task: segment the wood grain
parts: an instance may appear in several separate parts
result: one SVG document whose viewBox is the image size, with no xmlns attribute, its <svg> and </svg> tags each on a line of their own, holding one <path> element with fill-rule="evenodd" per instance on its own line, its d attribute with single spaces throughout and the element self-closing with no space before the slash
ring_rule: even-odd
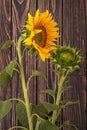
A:
<svg viewBox="0 0 87 130">
<path fill-rule="evenodd" d="M 9 39 L 13 39 L 16 43 L 27 18 L 27 13 L 30 12 L 33 16 L 35 15 L 35 11 L 38 9 L 42 12 L 46 10 L 47 8 L 52 14 L 54 19 L 58 22 L 60 29 L 60 33 L 61 37 L 58 40 L 58 45 L 60 44 L 64 44 L 68 45 L 69 43 L 73 48 L 73 46 L 81 50 L 82 57 L 83 57 L 81 65 L 81 69 L 75 72 L 71 75 L 70 76 L 71 79 L 69 83 L 72 87 L 72 89 L 65 93 L 64 94 L 62 98 L 65 99 L 78 99 L 80 102 L 76 105 L 74 105 L 64 110 L 61 118 L 61 122 L 65 120 L 70 120 L 74 123 L 75 123 L 79 130 L 86 130 L 86 114 L 87 110 L 86 105 L 87 100 L 86 99 L 86 86 L 87 78 L 86 80 L 87 69 L 86 71 L 87 63 L 86 59 L 87 51 L 87 44 L 86 46 L 87 38 L 87 33 L 86 29 L 87 25 L 87 0 L 0 0 L 0 47 Z M 50 66 L 50 62 L 51 61 L 47 60 L 43 63 L 36 55 L 32 55 L 27 52 L 25 54 L 24 63 L 24 67 L 26 75 L 26 79 L 31 75 L 32 71 L 33 70 L 37 69 L 39 70 L 46 75 L 48 82 L 48 87 L 46 84 L 43 78 L 41 77 L 36 77 L 32 79 L 30 86 L 30 91 L 29 95 L 30 99 L 31 102 L 36 104 L 42 101 L 53 101 L 50 97 L 46 95 L 40 94 L 40 91 L 47 88 L 51 88 L 56 89 L 57 82 L 57 78 L 53 71 L 55 69 L 55 65 Z M 23 95 L 19 76 L 16 74 L 11 83 L 7 89 L 3 90 L 1 86 L 0 87 L 0 100 L 5 100 L 12 97 L 15 98 L 22 98 L 23 100 Z M 4 51 L 0 51 L 0 73 L 6 65 L 13 59 L 18 56 L 15 47 L 11 47 Z M 7 115 L 5 119 L 0 122 L 0 130 L 6 130 L 10 127 L 18 124 L 18 122 L 15 113 L 15 108 L 16 102 L 13 102 L 13 108 L 11 112 Z M 66 127 L 62 130 L 70 130 L 70 128 Z"/>
<path fill-rule="evenodd" d="M 69 119 L 70 120 L 76 124 L 79 130 L 85 130 L 86 128 L 86 102 L 84 103 L 82 102 L 86 101 L 86 74 L 85 76 L 86 68 L 86 57 L 85 59 L 86 53 L 86 29 L 85 10 L 85 2 L 84 0 L 76 1 L 77 0 L 73 1 L 65 0 L 67 1 L 63 1 L 63 44 L 70 44 L 72 46 L 76 47 L 77 49 L 81 49 L 82 56 L 83 58 L 80 71 L 76 71 L 76 72 L 72 74 L 71 78 L 71 82 L 70 83 L 73 88 L 68 92 L 65 93 L 63 97 L 63 99 L 74 99 L 74 98 L 79 100 L 80 101 L 79 104 L 75 105 L 64 110 L 63 116 L 63 120 Z M 66 128 L 63 130 L 69 129 L 71 128 Z"/>
<path fill-rule="evenodd" d="M 0 1 L 0 49 L 1 47 L 7 40 L 11 39 L 11 31 L 12 33 L 11 26 L 11 0 L 6 0 L 8 1 L 2 0 L 4 1 Z M 5 51 L 0 51 L 0 73 L 4 67 L 10 62 L 11 58 L 10 54 L 11 54 L 10 48 Z M 10 128 L 11 122 L 11 113 L 7 115 L 5 119 L 1 121 L 0 130 L 6 130 L 9 126 Z M 0 99 L 4 100 L 10 98 L 11 96 L 11 83 L 8 88 L 9 89 L 7 89 L 4 91 L 0 86 Z"/>
</svg>

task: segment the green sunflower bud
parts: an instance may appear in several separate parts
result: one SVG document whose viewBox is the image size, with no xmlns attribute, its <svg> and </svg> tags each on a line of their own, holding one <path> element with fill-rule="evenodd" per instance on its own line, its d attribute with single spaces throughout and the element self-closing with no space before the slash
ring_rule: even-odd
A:
<svg viewBox="0 0 87 130">
<path fill-rule="evenodd" d="M 71 46 L 60 46 L 60 48 L 55 51 L 52 56 L 52 61 L 60 68 L 61 68 L 72 71 L 79 68 L 79 63 L 81 62 L 81 58 L 82 60 L 80 53 L 79 55 L 79 51 L 78 51 L 74 48 L 69 47 Z"/>
</svg>

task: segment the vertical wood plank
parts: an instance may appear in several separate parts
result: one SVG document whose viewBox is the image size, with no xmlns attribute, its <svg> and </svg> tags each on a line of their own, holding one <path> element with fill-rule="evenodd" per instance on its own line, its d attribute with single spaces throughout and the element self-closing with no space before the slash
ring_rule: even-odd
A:
<svg viewBox="0 0 87 130">
<path fill-rule="evenodd" d="M 23 25 L 25 21 L 25 19 L 24 20 L 23 22 L 22 17 L 23 18 L 25 18 L 25 16 L 26 15 L 27 15 L 27 13 L 25 14 L 24 15 L 25 7 L 27 8 L 25 9 L 28 10 L 28 8 L 26 4 L 26 0 L 24 3 L 24 0 L 22 1 L 17 0 L 13 0 L 12 3 L 12 38 L 15 42 L 17 44 L 18 37 L 20 36 L 20 33 L 23 27 Z M 22 89 L 21 88 L 20 79 L 18 75 L 16 74 L 12 81 L 12 98 L 21 98 L 23 99 Z M 17 125 L 17 121 L 15 113 L 16 102 L 13 103 L 12 116 L 12 126 L 13 126 Z M 16 49 L 13 45 L 12 50 L 12 57 L 13 59 L 18 56 L 17 55 Z"/>
<path fill-rule="evenodd" d="M 26 19 L 27 21 L 27 16 L 28 12 L 33 13 L 35 12 L 36 5 L 35 0 L 29 1 L 31 0 L 26 0 L 18 1 L 20 0 L 16 0 L 12 1 L 12 30 L 13 28 L 12 33 L 13 35 L 12 36 L 14 41 L 17 42 L 18 38 L 20 35 L 23 28 L 25 24 Z M 36 66 L 36 58 L 34 56 L 28 55 L 30 54 L 26 52 L 24 59 L 24 67 L 26 76 L 26 80 L 30 75 L 33 68 L 34 70 Z M 13 80 L 12 85 L 12 97 L 21 98 L 23 99 L 23 94 L 21 86 L 20 79 L 18 75 L 16 75 Z M 36 98 L 36 91 L 34 87 L 36 85 L 36 81 L 34 79 L 32 83 L 31 82 L 30 91 L 30 100 L 33 102 L 35 102 Z M 15 114 L 14 115 L 15 109 L 15 103 L 13 104 L 12 119 L 12 126 L 16 125 L 18 124 Z M 13 46 L 12 51 L 12 55 L 13 59 L 15 57 L 17 57 L 17 53 L 15 48 Z M 32 60 L 33 59 L 35 60 Z"/>
<path fill-rule="evenodd" d="M 78 71 L 77 71 L 71 75 L 71 80 L 70 85 L 71 83 L 72 88 L 71 90 L 65 93 L 63 99 L 77 99 L 81 102 L 78 104 L 65 109 L 64 111 L 63 120 L 70 120 L 76 124 L 79 130 L 85 130 L 86 128 L 86 112 L 85 114 L 86 108 L 86 101 L 84 104 L 84 102 L 86 99 L 86 73 L 85 75 L 86 69 L 86 57 L 85 59 L 86 53 L 86 49 L 85 51 L 86 45 L 86 28 L 85 30 L 86 22 L 85 15 L 86 11 L 85 6 L 85 1 L 79 0 L 80 1 L 72 0 L 67 0 L 65 1 L 63 0 L 63 44 L 70 44 L 72 46 L 76 47 L 77 49 L 81 49 L 81 51 L 83 58 L 81 65 L 81 69 Z M 64 128 L 64 130 L 68 129 L 70 130 L 70 128 Z"/>
<path fill-rule="evenodd" d="M 0 0 L 0 49 L 1 47 L 7 40 L 11 39 L 11 0 L 6 0 L 8 1 L 2 0 Z M 10 53 L 11 55 L 11 48 L 8 49 L 4 51 L 0 51 L 0 72 L 3 70 L 6 65 L 10 62 L 11 58 Z M 8 88 L 4 90 L 1 88 L 1 85 L 0 88 L 0 100 L 5 100 L 11 97 L 11 83 Z M 10 122 L 11 117 L 11 113 L 7 115 L 5 119 L 0 122 L 0 130 L 6 130 L 11 124 L 11 120 Z"/>
</svg>

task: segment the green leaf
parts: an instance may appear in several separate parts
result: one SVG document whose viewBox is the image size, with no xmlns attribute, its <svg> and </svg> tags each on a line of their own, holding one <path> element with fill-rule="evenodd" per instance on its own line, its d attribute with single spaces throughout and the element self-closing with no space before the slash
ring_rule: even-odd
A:
<svg viewBox="0 0 87 130">
<path fill-rule="evenodd" d="M 51 89 L 45 89 L 47 90 L 42 90 L 41 93 L 43 93 L 48 94 L 52 96 L 55 102 L 55 95 L 56 95 L 55 91 L 54 91 Z"/>
<path fill-rule="evenodd" d="M 38 118 L 37 120 L 37 124 L 36 125 L 35 130 L 57 130 L 57 127 L 47 120 L 42 119 L 42 120 Z"/>
<path fill-rule="evenodd" d="M 46 102 L 43 102 L 39 104 L 42 104 L 44 108 L 48 111 L 48 113 L 54 110 L 57 110 L 58 108 L 58 106 L 54 104 Z"/>
<path fill-rule="evenodd" d="M 15 61 L 17 60 L 12 60 L 14 61 L 11 61 L 9 65 L 5 68 L 7 73 L 12 77 L 13 75 L 15 66 L 17 62 Z"/>
<path fill-rule="evenodd" d="M 11 78 L 7 72 L 6 74 L 6 70 L 3 70 L 0 74 L 0 81 L 3 88 L 6 88 L 11 80 Z"/>
<path fill-rule="evenodd" d="M 20 103 L 22 102 L 17 102 L 19 103 L 16 105 L 16 114 L 19 121 L 22 125 L 23 126 L 27 128 L 28 128 L 28 122 L 26 110 L 24 104 Z"/>
<path fill-rule="evenodd" d="M 76 104 L 80 101 L 76 100 L 63 100 L 61 103 L 60 107 L 63 108 L 64 108 L 70 105 Z"/>
<path fill-rule="evenodd" d="M 2 49 L 6 49 L 12 45 L 13 41 L 12 40 L 8 40 L 2 47 L 1 49 L 4 50 Z"/>
<path fill-rule="evenodd" d="M 35 113 L 39 115 L 39 116 L 44 118 L 48 116 L 47 113 L 48 115 L 48 111 L 44 108 L 42 104 L 41 103 L 37 105 L 32 105 L 32 113 L 34 114 Z"/>
<path fill-rule="evenodd" d="M 0 101 L 0 120 L 2 120 L 8 113 L 8 111 L 9 113 L 12 107 L 12 103 L 10 101 L 6 100 L 7 101 Z"/>
<path fill-rule="evenodd" d="M 4 89 L 5 88 L 6 88 L 10 82 L 12 78 L 15 73 L 14 72 L 15 64 L 17 63 L 16 60 L 14 60 L 10 62 L 9 65 L 6 66 L 4 70 L 0 73 L 0 81 Z"/>
<path fill-rule="evenodd" d="M 32 72 L 32 76 L 42 76 L 47 82 L 46 76 L 41 72 L 37 70 L 33 70 Z"/>
<path fill-rule="evenodd" d="M 70 126 L 71 128 L 71 130 L 78 130 L 78 128 L 72 123 L 68 120 L 69 121 L 64 121 L 62 125 L 59 125 L 61 126 L 57 129 L 59 130 L 63 127 L 66 126 Z"/>
</svg>

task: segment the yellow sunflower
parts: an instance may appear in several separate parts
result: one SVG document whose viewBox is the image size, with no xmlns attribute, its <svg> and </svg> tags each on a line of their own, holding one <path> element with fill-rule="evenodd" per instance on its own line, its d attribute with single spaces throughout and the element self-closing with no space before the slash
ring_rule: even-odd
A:
<svg viewBox="0 0 87 130">
<path fill-rule="evenodd" d="M 31 32 L 29 36 L 24 40 L 24 43 L 27 45 L 33 45 L 36 49 L 37 50 L 38 50 L 40 56 L 43 61 L 45 61 L 45 58 L 49 58 L 51 55 L 51 53 L 49 53 L 57 48 L 57 44 L 56 46 L 55 41 L 57 41 L 57 39 L 59 36 L 59 31 L 58 33 L 59 28 L 56 26 L 58 26 L 56 22 L 53 19 L 51 13 L 47 12 L 49 11 L 47 9 L 46 11 L 42 13 L 38 10 L 37 9 L 35 16 L 36 17 L 31 16 L 30 12 L 29 14 L 28 12 L 28 20 L 26 25 L 26 29 L 30 31 Z"/>
</svg>

